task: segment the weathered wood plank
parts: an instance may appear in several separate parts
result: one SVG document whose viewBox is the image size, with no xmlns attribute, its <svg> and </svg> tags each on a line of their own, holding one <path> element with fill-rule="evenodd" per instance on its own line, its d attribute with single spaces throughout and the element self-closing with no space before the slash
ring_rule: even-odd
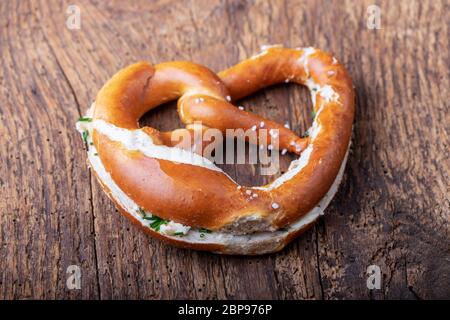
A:
<svg viewBox="0 0 450 320">
<path fill-rule="evenodd" d="M 79 31 L 65 28 L 67 1 L 13 1 L 0 3 L 0 48 L 2 55 L 0 67 L 0 131 L 5 142 L 0 145 L 0 298 L 258 298 L 307 299 L 366 298 L 450 298 L 449 177 L 449 26 L 448 1 L 428 1 L 380 2 L 382 30 L 369 30 L 366 26 L 366 10 L 372 1 L 140 1 L 133 2 L 77 0 L 83 25 Z M 357 93 L 357 110 L 352 151 L 341 190 L 319 223 L 281 253 L 259 257 L 226 257 L 172 248 L 148 237 L 120 216 L 86 169 L 83 146 L 74 129 L 74 122 L 86 109 L 103 83 L 120 68 L 138 60 L 157 62 L 179 59 L 197 61 L 218 72 L 257 52 L 260 45 L 275 43 L 291 46 L 316 46 L 332 52 L 347 66 L 354 80 Z M 279 86 L 262 92 L 241 102 L 247 109 L 283 123 L 288 121 L 299 134 L 311 122 L 309 94 L 303 88 Z M 181 126 L 172 103 L 144 117 L 143 122 L 161 129 L 171 129 Z M 250 185 L 262 184 L 273 178 L 259 176 L 259 166 L 239 165 L 224 167 L 239 182 Z M 76 264 L 82 268 L 82 291 L 69 291 L 65 288 L 66 266 Z M 366 267 L 372 264 L 379 265 L 383 274 L 382 290 L 369 291 L 366 287 Z M 282 169 L 288 165 L 288 159 L 282 159 Z"/>
<path fill-rule="evenodd" d="M 89 173 L 85 168 L 85 158 L 79 138 L 71 128 L 79 115 L 76 99 L 55 57 L 35 14 L 36 8 L 26 1 L 16 2 L 3 2 L 0 6 L 0 15 L 2 19 L 0 31 L 0 48 L 2 55 L 0 66 L 0 114 L 2 124 L 0 128 L 2 140 L 0 147 L 1 194 L 0 209 L 0 298 L 98 298 L 98 289 L 91 203 L 91 193 L 89 185 Z M 83 275 L 83 291 L 66 291 L 66 270 L 69 265 L 77 265 L 85 271 Z"/>
<path fill-rule="evenodd" d="M 449 204 L 449 162 L 448 143 L 449 139 L 448 40 L 448 2 L 405 1 L 396 3 L 386 2 L 381 3 L 382 30 L 361 29 L 359 17 L 363 16 L 370 2 L 355 6 L 346 6 L 342 13 L 346 18 L 346 36 L 329 38 L 330 45 L 333 51 L 343 50 L 349 54 L 341 54 L 353 75 L 358 95 L 358 110 L 355 124 L 353 150 L 347 170 L 347 178 L 337 198 L 319 226 L 320 262 L 326 298 L 362 297 L 383 298 L 411 298 L 450 297 L 449 279 L 450 271 Z M 380 265 L 383 276 L 382 291 L 369 293 L 365 285 L 366 267 L 372 264 Z M 331 31 L 337 27 L 329 10 L 317 24 L 318 29 Z"/>
</svg>

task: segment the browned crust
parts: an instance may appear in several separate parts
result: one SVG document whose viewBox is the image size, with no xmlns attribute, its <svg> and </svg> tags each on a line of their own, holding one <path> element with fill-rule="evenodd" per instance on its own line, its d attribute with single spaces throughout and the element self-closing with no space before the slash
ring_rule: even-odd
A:
<svg viewBox="0 0 450 320">
<path fill-rule="evenodd" d="M 259 197 L 250 201 L 245 195 L 246 188 L 238 189 L 236 184 L 220 173 L 204 168 L 145 157 L 139 152 L 125 150 L 121 145 L 94 131 L 94 143 L 104 166 L 118 186 L 140 206 L 159 216 L 194 227 L 203 227 L 214 230 L 224 227 L 239 218 L 256 212 L 272 221 L 273 226 L 279 228 L 288 226 L 310 211 L 328 191 L 336 177 L 348 146 L 354 114 L 354 95 L 351 79 L 342 65 L 334 62 L 332 56 L 317 49 L 308 59 L 309 77 L 322 87 L 329 85 L 339 94 L 339 101 L 324 102 L 318 94 L 316 106 L 327 104 L 318 117 L 322 130 L 313 145 L 313 151 L 307 164 L 301 172 L 275 189 L 268 192 L 262 192 L 252 189 Z M 287 49 L 272 49 L 255 59 L 247 60 L 219 74 L 226 86 L 210 71 L 204 67 L 185 62 L 166 63 L 154 67 L 145 63 L 133 65 L 121 71 L 108 82 L 97 96 L 94 118 L 101 119 L 126 128 L 137 128 L 137 120 L 148 109 L 195 89 L 216 103 L 225 101 L 224 94 L 231 93 L 234 99 L 243 97 L 263 87 L 280 82 L 286 78 L 303 84 L 308 76 L 299 61 L 302 51 Z M 183 106 L 184 118 L 201 118 L 205 116 L 213 122 L 215 109 L 218 123 L 234 114 L 229 108 L 224 115 L 221 108 L 192 109 Z M 166 237 L 149 229 L 145 231 L 183 246 L 185 242 Z M 303 228 L 287 236 L 280 249 L 295 236 L 302 232 Z M 274 209 L 270 206 L 275 201 L 281 209 Z M 200 249 L 201 245 L 185 244 Z M 227 251 L 222 246 L 214 251 Z M 182 103 L 190 103 L 188 98 Z"/>
</svg>

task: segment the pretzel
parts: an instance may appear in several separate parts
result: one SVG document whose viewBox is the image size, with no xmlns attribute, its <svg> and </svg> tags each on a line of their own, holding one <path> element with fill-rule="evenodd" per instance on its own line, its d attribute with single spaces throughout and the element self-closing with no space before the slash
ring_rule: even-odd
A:
<svg viewBox="0 0 450 320">
<path fill-rule="evenodd" d="M 321 215 L 335 193 L 341 180 L 349 148 L 354 114 L 354 93 L 351 79 L 343 66 L 331 55 L 314 48 L 289 49 L 278 47 L 268 47 L 258 54 L 216 75 L 206 67 L 189 62 L 168 62 L 154 65 L 144 62 L 134 64 L 118 72 L 102 88 L 85 118 L 81 118 L 77 125 L 88 145 L 88 161 L 103 188 L 124 214 L 148 233 L 178 246 L 221 253 L 254 255 L 278 251 L 308 227 Z M 171 138 L 174 133 L 190 133 L 198 129 L 216 128 L 222 131 L 231 128 L 251 129 L 256 127 L 257 136 L 261 128 L 279 130 L 279 148 L 301 155 L 290 166 L 287 172 L 267 185 L 259 187 L 240 186 L 213 163 L 199 154 L 176 147 Z M 301 138 L 284 126 L 238 108 L 231 103 L 270 85 L 292 81 L 307 86 L 311 92 L 315 117 L 306 137 Z M 146 112 L 164 103 L 178 98 L 178 113 L 186 128 L 163 133 L 150 127 L 139 128 L 138 120 Z M 203 124 L 199 128 L 194 124 L 199 121 Z"/>
</svg>

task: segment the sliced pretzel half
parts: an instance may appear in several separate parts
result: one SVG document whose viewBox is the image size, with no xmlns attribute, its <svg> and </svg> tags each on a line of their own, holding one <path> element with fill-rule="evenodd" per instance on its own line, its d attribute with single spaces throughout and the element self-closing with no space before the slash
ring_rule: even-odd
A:
<svg viewBox="0 0 450 320">
<path fill-rule="evenodd" d="M 108 195 L 115 201 L 123 213 L 151 234 L 185 247 L 234 254 L 260 254 L 279 250 L 314 221 L 324 209 L 337 189 L 343 170 L 350 140 L 354 113 L 354 94 L 351 80 L 344 67 L 328 54 L 314 48 L 292 49 L 273 47 L 216 75 L 205 67 L 189 62 L 171 62 L 155 65 L 138 63 L 121 70 L 101 89 L 90 112 L 91 122 L 78 124 L 81 131 L 88 130 L 84 137 L 93 143 L 88 152 L 91 165 Z M 160 132 L 152 128 L 139 128 L 138 120 L 148 110 L 177 98 L 179 115 L 188 128 L 178 130 L 193 130 L 189 126 L 199 120 L 206 127 L 216 128 L 224 131 L 229 128 L 249 129 L 253 127 L 279 130 L 280 148 L 300 154 L 286 173 L 267 185 L 260 187 L 240 186 L 220 169 L 202 156 L 173 146 L 169 137 L 174 133 Z M 230 103 L 267 86 L 285 82 L 293 82 L 307 86 L 311 91 L 315 116 L 307 138 L 300 138 L 282 125 L 236 108 Z"/>
</svg>

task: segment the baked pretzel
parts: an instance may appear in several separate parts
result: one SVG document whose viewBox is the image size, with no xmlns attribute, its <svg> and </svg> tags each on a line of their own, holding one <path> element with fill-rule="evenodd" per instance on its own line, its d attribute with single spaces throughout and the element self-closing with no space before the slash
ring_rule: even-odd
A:
<svg viewBox="0 0 450 320">
<path fill-rule="evenodd" d="M 134 64 L 118 72 L 102 87 L 86 118 L 81 118 L 77 125 L 88 145 L 88 159 L 93 170 L 104 189 L 124 214 L 149 233 L 179 246 L 228 254 L 260 254 L 278 251 L 315 221 L 326 207 L 337 190 L 344 169 L 350 142 L 354 112 L 354 93 L 351 79 L 343 66 L 331 55 L 314 48 L 289 49 L 278 47 L 268 47 L 258 54 L 216 75 L 206 67 L 189 62 L 170 62 L 154 65 L 144 62 Z M 162 132 L 150 127 L 139 128 L 138 121 L 144 113 L 168 101 L 178 99 L 178 113 L 186 128 L 175 130 L 193 132 L 196 121 L 201 121 L 204 129 L 210 127 L 224 131 L 228 128 L 262 128 L 279 130 L 279 147 L 301 155 L 292 162 L 287 172 L 267 185 L 260 187 L 240 186 L 213 163 L 201 155 L 176 147 L 172 141 L 173 132 Z M 306 137 L 301 138 L 284 126 L 237 108 L 231 103 L 270 85 L 285 82 L 293 82 L 307 86 L 311 92 L 315 117 Z"/>
</svg>

